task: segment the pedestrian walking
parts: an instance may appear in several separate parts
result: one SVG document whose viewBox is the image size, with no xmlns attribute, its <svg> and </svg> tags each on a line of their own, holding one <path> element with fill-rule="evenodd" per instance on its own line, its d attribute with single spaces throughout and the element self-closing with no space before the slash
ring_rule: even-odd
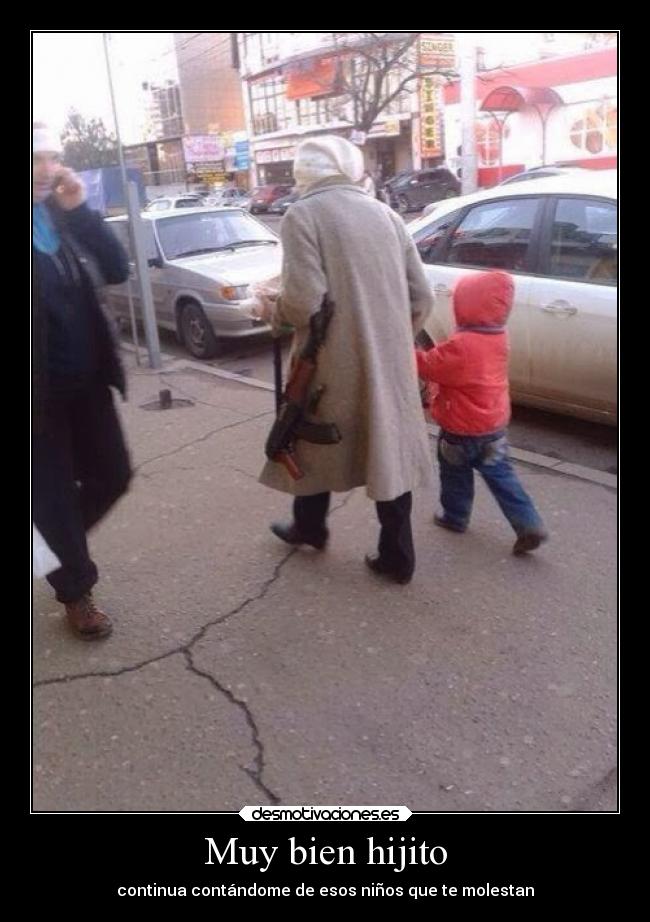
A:
<svg viewBox="0 0 650 922">
<path fill-rule="evenodd" d="M 62 164 L 60 140 L 40 122 L 33 127 L 33 224 L 32 241 L 33 419 L 32 436 L 33 522 L 61 566 L 47 575 L 74 631 L 85 639 L 104 638 L 112 632 L 112 619 L 95 604 L 92 592 L 98 578 L 98 568 L 89 555 L 86 533 L 98 523 L 127 489 L 131 475 L 128 452 L 113 401 L 111 386 L 125 395 L 125 378 L 110 326 L 100 306 L 96 286 L 101 283 L 114 284 L 127 280 L 129 263 L 123 249 L 99 214 L 89 209 L 80 177 Z"/>
<path fill-rule="evenodd" d="M 520 555 L 534 550 L 549 537 L 531 498 L 524 490 L 513 468 L 508 451 L 507 428 L 511 413 L 508 377 L 508 337 L 506 325 L 513 303 L 514 284 L 511 275 L 501 271 L 486 271 L 464 276 L 457 284 L 452 298 L 457 330 L 448 340 L 426 351 L 417 350 L 418 374 L 430 385 L 428 400 L 433 418 L 441 427 L 438 442 L 441 511 L 433 521 L 442 528 L 461 533 L 468 529 L 474 494 L 474 471 L 479 472 L 517 535 L 512 553 Z"/>
<path fill-rule="evenodd" d="M 402 584 L 411 580 L 416 563 L 411 528 L 412 490 L 431 481 L 429 445 L 418 386 L 413 341 L 432 308 L 433 300 L 418 253 L 401 219 L 386 206 L 367 195 L 359 185 L 363 175 L 363 160 L 358 148 L 340 137 L 324 137 L 303 142 L 297 150 L 294 168 L 300 197 L 284 217 L 281 229 L 284 259 L 278 299 L 267 302 L 266 316 L 277 326 L 288 324 L 295 328 L 294 355 L 298 355 L 308 339 L 311 320 L 326 298 L 334 307 L 324 343 L 318 354 L 313 391 L 325 390 L 310 421 L 334 423 L 342 437 L 336 444 L 318 444 L 300 438 L 296 444 L 296 459 L 305 476 L 295 480 L 283 465 L 269 461 L 262 472 L 261 483 L 294 496 L 293 522 L 272 524 L 274 534 L 289 544 L 324 549 L 330 536 L 326 523 L 332 492 L 344 492 L 363 486 L 376 505 L 381 530 L 377 554 L 365 557 L 370 569 Z"/>
</svg>

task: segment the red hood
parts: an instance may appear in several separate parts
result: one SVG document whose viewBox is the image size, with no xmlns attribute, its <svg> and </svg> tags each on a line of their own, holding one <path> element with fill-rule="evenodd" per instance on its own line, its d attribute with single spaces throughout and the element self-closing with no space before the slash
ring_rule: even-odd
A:
<svg viewBox="0 0 650 922">
<path fill-rule="evenodd" d="M 512 307 L 514 290 L 514 284 L 511 276 L 506 272 L 495 270 L 482 272 L 462 277 L 455 287 L 453 299 L 454 312 L 458 327 L 501 327 L 505 325 Z"/>
</svg>

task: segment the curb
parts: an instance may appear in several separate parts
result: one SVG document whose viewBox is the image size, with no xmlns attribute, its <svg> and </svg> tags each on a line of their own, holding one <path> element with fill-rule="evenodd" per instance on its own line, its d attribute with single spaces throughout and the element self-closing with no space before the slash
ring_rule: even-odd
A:
<svg viewBox="0 0 650 922">
<path fill-rule="evenodd" d="M 618 476 L 612 474 L 521 449 L 511 447 L 510 454 L 515 461 L 561 474 L 616 490 L 618 486 Z M 275 390 L 274 385 L 260 380 L 219 369 L 201 362 L 177 358 L 161 352 L 161 358 L 166 365 L 162 370 L 149 370 L 152 376 L 162 373 L 187 369 L 197 371 L 223 379 L 237 382 L 247 386 L 272 392 Z M 440 428 L 433 424 L 426 424 L 431 437 L 437 436 Z M 126 351 L 135 353 L 135 346 L 122 342 L 121 347 Z"/>
</svg>

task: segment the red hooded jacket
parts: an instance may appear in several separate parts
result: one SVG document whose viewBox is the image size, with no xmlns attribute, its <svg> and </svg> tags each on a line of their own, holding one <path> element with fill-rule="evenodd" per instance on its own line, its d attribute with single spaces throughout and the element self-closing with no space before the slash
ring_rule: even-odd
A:
<svg viewBox="0 0 650 922">
<path fill-rule="evenodd" d="M 457 330 L 448 340 L 427 351 L 417 351 L 418 374 L 424 380 L 434 384 L 429 393 L 432 416 L 442 429 L 460 435 L 481 435 L 491 433 L 507 426 L 510 419 L 508 368 L 509 343 L 505 325 L 513 304 L 514 284 L 510 275 L 502 271 L 485 271 L 460 278 L 454 290 L 453 301 Z"/>
</svg>

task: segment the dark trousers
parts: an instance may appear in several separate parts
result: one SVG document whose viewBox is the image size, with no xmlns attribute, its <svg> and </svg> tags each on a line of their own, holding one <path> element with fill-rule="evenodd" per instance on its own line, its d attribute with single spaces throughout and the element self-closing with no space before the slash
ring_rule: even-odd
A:
<svg viewBox="0 0 650 922">
<path fill-rule="evenodd" d="M 378 550 L 381 561 L 391 570 L 401 576 L 411 576 L 415 567 L 415 555 L 411 525 L 412 494 L 409 492 L 391 501 L 376 503 L 377 514 L 381 527 Z M 314 495 L 294 498 L 294 518 L 297 529 L 304 536 L 318 538 L 323 534 L 331 497 L 331 493 L 322 493 Z"/>
<path fill-rule="evenodd" d="M 98 571 L 88 552 L 86 532 L 101 519 L 116 501 L 127 489 L 131 475 L 128 453 L 109 387 L 99 386 L 53 397 L 48 403 L 43 422 L 32 441 L 33 520 L 46 542 L 61 562 L 61 567 L 46 577 L 56 592 L 57 599 L 64 603 L 76 601 L 92 589 L 98 578 Z"/>
</svg>

